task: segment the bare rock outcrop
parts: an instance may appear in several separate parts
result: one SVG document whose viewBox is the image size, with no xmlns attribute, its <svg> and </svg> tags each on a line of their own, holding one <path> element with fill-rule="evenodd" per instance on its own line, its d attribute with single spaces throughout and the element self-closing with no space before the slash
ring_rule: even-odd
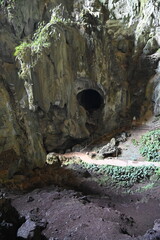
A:
<svg viewBox="0 0 160 240">
<path fill-rule="evenodd" d="M 0 47 L 1 51 L 0 62 L 0 121 L 1 125 L 0 132 L 0 147 L 1 161 L 8 162 L 6 169 L 10 166 L 10 176 L 17 172 L 28 168 L 32 169 L 37 166 L 43 166 L 46 158 L 46 153 L 56 151 L 62 152 L 66 149 L 75 145 L 92 136 L 94 138 L 97 134 L 108 133 L 116 129 L 130 124 L 134 116 L 138 118 L 144 117 L 148 112 L 152 113 L 153 108 L 156 116 L 160 114 L 159 97 L 159 56 L 160 38 L 159 31 L 160 7 L 158 1 L 122 0 L 116 1 L 94 0 L 90 1 L 72 0 L 51 0 L 15 1 L 8 0 L 0 2 L 0 25 L 1 29 L 0 36 Z"/>
</svg>

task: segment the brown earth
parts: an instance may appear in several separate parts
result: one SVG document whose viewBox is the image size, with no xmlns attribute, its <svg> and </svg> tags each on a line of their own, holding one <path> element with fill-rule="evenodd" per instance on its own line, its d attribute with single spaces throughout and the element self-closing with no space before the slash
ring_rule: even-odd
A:
<svg viewBox="0 0 160 240">
<path fill-rule="evenodd" d="M 58 187 L 52 184 L 50 187 L 40 188 L 22 195 L 12 195 L 12 204 L 17 209 L 21 216 L 25 216 L 26 218 L 34 212 L 36 218 L 47 220 L 47 227 L 43 231 L 43 235 L 48 239 L 67 240 L 65 239 L 81 240 L 85 239 L 100 240 L 128 240 L 138 236 L 144 235 L 147 230 L 153 228 L 154 221 L 160 218 L 160 190 L 159 186 L 147 191 L 136 193 L 123 193 L 120 191 L 116 191 L 108 186 L 100 186 L 90 178 L 82 178 L 77 189 L 69 189 Z"/>
<path fill-rule="evenodd" d="M 3 173 L 4 177 L 1 181 L 1 191 L 5 193 L 7 198 L 12 198 L 12 204 L 16 209 L 20 215 L 25 217 L 26 219 L 30 218 L 34 221 L 46 222 L 46 224 L 39 238 L 26 238 L 29 239 L 71 240 L 106 240 L 155 239 L 142 237 L 148 229 L 152 229 L 156 219 L 160 219 L 160 190 L 159 185 L 160 181 L 156 178 L 150 179 L 149 181 L 136 184 L 130 188 L 117 188 L 109 182 L 101 184 L 99 180 L 102 176 L 93 174 L 79 165 L 78 164 L 68 167 L 64 160 L 61 166 L 47 165 L 42 169 L 36 169 L 26 174 L 25 176 L 18 174 L 12 179 L 6 181 L 6 172 Z M 66 161 L 74 160 L 79 161 L 78 159 L 91 163 L 98 164 L 105 164 L 114 162 L 113 166 L 122 163 L 125 165 L 132 165 L 140 163 L 145 163 L 144 159 L 139 158 L 137 146 L 132 145 L 132 138 L 137 139 L 145 132 L 149 129 L 141 126 L 135 129 L 131 130 L 131 137 L 125 142 L 120 145 L 126 152 L 119 158 L 100 160 L 94 160 L 84 152 L 80 153 L 73 153 L 65 154 Z M 136 159 L 133 159 L 132 152 L 136 155 Z M 154 123 L 150 125 L 150 129 L 153 127 Z"/>
</svg>

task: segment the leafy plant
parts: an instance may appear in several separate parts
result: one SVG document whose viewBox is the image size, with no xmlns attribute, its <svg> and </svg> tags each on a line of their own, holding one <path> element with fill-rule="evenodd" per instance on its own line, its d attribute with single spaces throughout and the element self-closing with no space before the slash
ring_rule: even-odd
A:
<svg viewBox="0 0 160 240">
<path fill-rule="evenodd" d="M 50 46 L 49 37 L 54 35 L 56 31 L 55 26 L 55 24 L 59 22 L 63 22 L 63 20 L 61 17 L 57 17 L 58 13 L 59 15 L 60 6 L 62 5 L 59 5 L 59 6 L 53 9 L 50 22 L 46 24 L 43 22 L 39 23 L 38 27 L 31 40 L 29 41 L 22 42 L 20 45 L 15 48 L 14 56 L 18 57 L 26 51 L 26 48 L 31 48 L 33 54 L 34 53 L 41 53 L 42 49 Z"/>
<path fill-rule="evenodd" d="M 119 183 L 124 186 L 127 187 L 134 185 L 134 183 L 138 183 L 145 179 L 145 180 L 150 178 L 151 174 L 152 176 L 156 169 L 156 167 L 152 166 L 148 166 L 134 167 L 130 166 L 126 167 L 122 167 L 116 166 L 117 167 L 111 166 L 102 166 L 99 171 L 106 175 L 106 174 L 110 176 L 114 182 Z"/>
<path fill-rule="evenodd" d="M 82 161 L 78 162 L 75 163 L 81 165 L 83 169 L 86 169 L 94 176 L 103 184 L 107 183 L 107 182 L 109 179 L 110 178 L 113 184 L 119 185 L 125 187 L 130 187 L 134 185 L 136 183 L 138 183 L 144 180 L 148 180 L 156 171 L 157 173 L 157 167 L 153 166 L 154 165 L 148 166 L 135 167 L 131 166 L 123 167 L 118 166 L 100 165 L 86 163 Z M 75 161 L 72 162 L 72 161 L 68 164 L 74 165 Z M 159 171 L 159 176 L 160 174 L 160 169 Z"/>
<path fill-rule="evenodd" d="M 65 19 L 63 15 L 64 14 L 64 10 L 61 4 L 60 4 L 52 10 L 51 14 L 51 18 L 49 22 L 47 24 L 44 22 L 39 23 L 38 27 L 31 39 L 28 39 L 23 42 L 18 46 L 15 49 L 14 55 L 19 61 L 21 66 L 20 77 L 25 78 L 29 74 L 29 70 L 35 66 L 42 53 L 43 49 L 48 48 L 50 47 L 51 43 L 51 38 L 54 38 L 55 42 L 59 40 L 61 36 L 60 28 L 57 27 L 57 24 L 66 24 L 71 23 L 71 19 Z"/>
<path fill-rule="evenodd" d="M 18 56 L 19 54 L 23 54 L 24 53 L 26 49 L 30 47 L 30 44 L 26 42 L 22 42 L 20 45 L 15 48 L 14 56 Z"/>
<path fill-rule="evenodd" d="M 75 164 L 80 166 L 82 170 L 88 170 L 92 176 L 96 178 L 101 184 L 107 184 L 107 182 L 114 184 L 116 185 L 114 186 L 130 187 L 134 185 L 136 183 L 143 182 L 144 180 L 148 180 L 152 176 L 155 174 L 159 174 L 160 177 L 160 169 L 153 165 L 147 166 L 134 167 L 132 166 L 123 167 L 119 166 L 103 165 L 98 165 L 84 162 L 81 160 L 71 159 L 68 163 L 68 161 L 63 164 L 72 168 L 70 169 L 74 168 Z"/>
<path fill-rule="evenodd" d="M 141 138 L 139 143 L 140 147 L 140 153 L 150 161 L 160 161 L 160 130 L 155 130 L 147 133 L 143 136 Z"/>
<path fill-rule="evenodd" d="M 135 139 L 133 139 L 131 140 L 134 146 L 138 146 L 138 141 Z"/>
</svg>

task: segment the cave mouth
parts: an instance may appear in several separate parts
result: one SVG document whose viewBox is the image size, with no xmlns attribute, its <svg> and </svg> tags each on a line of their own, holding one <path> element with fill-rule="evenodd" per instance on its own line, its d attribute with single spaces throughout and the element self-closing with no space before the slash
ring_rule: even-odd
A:
<svg viewBox="0 0 160 240">
<path fill-rule="evenodd" d="M 80 105 L 84 107 L 88 112 L 92 112 L 96 110 L 100 109 L 103 104 L 103 98 L 98 91 L 91 89 L 86 89 L 82 91 L 77 94 L 77 99 Z"/>
</svg>

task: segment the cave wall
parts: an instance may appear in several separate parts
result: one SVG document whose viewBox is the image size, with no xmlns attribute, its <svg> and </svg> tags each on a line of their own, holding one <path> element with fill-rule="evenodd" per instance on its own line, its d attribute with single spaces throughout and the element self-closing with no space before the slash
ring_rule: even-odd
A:
<svg viewBox="0 0 160 240">
<path fill-rule="evenodd" d="M 0 8 L 0 47 L 1 51 L 0 60 L 0 93 L 1 97 L 0 114 L 0 138 L 1 144 L 0 151 L 2 155 L 7 151 L 14 151 L 16 164 L 11 163 L 11 175 L 17 170 L 15 166 L 31 168 L 44 165 L 46 152 L 65 150 L 91 136 L 95 137 L 105 132 L 109 133 L 113 130 L 130 124 L 134 116 L 139 119 L 145 116 L 148 111 L 153 112 L 156 116 L 160 114 L 160 96 L 159 92 L 160 84 L 159 78 L 160 34 L 160 7 L 158 1 L 122 0 L 116 1 L 94 0 L 90 1 L 86 0 L 52 0 L 14 1 L 2 1 Z M 103 106 L 95 111 L 89 112 L 78 102 L 77 97 L 78 93 L 87 89 L 91 89 L 97 91 L 103 99 Z M 40 45 L 34 45 L 34 34 L 40 27 L 39 23 L 43 21 L 38 37 L 44 31 L 40 39 Z M 15 48 L 23 42 L 27 43 L 23 52 L 19 51 L 17 57 L 14 56 Z M 54 9 L 61 4 L 56 14 Z M 45 41 L 42 36 L 46 36 Z"/>
</svg>

